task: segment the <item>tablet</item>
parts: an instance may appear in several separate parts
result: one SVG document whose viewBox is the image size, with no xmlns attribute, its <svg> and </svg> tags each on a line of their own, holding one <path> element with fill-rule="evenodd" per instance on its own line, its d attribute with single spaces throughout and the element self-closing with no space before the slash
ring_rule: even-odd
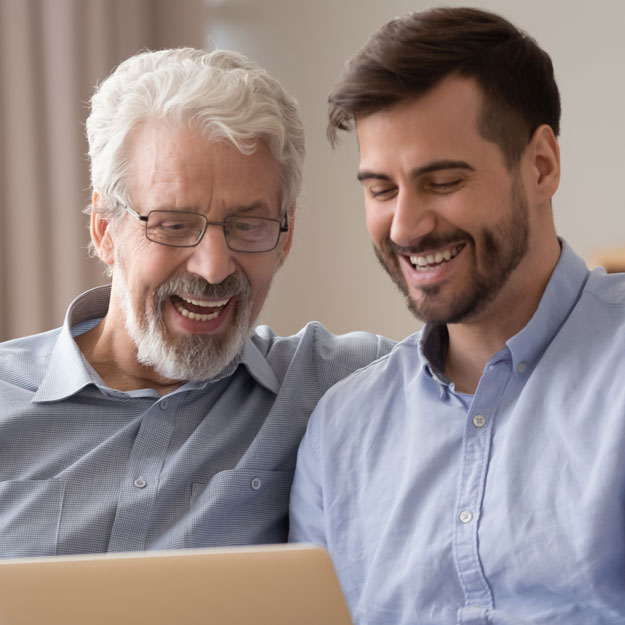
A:
<svg viewBox="0 0 625 625">
<path fill-rule="evenodd" d="M 305 544 L 264 546 L 69 556 L 0 560 L 0 625 L 284 625 L 352 625 L 330 557 L 322 548 Z"/>
</svg>

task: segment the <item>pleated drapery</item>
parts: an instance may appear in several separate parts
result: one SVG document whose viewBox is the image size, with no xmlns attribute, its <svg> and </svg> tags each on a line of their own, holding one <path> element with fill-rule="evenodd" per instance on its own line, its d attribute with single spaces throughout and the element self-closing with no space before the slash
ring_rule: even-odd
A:
<svg viewBox="0 0 625 625">
<path fill-rule="evenodd" d="M 87 255 L 88 218 L 80 213 L 90 200 L 86 141 L 84 131 L 89 99 L 97 82 L 107 75 L 118 62 L 141 49 L 185 45 L 203 46 L 202 0 L 175 2 L 151 0 L 0 0 L 0 341 L 60 326 L 67 304 L 84 289 L 105 282 L 101 264 Z"/>
</svg>

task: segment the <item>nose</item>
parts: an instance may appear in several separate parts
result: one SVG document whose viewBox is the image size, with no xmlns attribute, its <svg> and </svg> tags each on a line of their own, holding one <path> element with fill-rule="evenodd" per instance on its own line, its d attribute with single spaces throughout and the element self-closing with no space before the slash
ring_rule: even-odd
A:
<svg viewBox="0 0 625 625">
<path fill-rule="evenodd" d="M 434 231 L 437 223 L 436 214 L 427 206 L 427 201 L 420 197 L 416 191 L 404 188 L 399 190 L 396 200 L 390 231 L 390 237 L 393 242 L 402 247 L 409 247 L 416 244 L 420 239 Z"/>
<path fill-rule="evenodd" d="M 199 244 L 191 249 L 191 253 L 187 261 L 187 270 L 202 277 L 212 284 L 218 284 L 236 271 L 236 265 L 233 253 L 227 246 L 223 229 L 218 226 L 208 225 L 202 239 Z"/>
</svg>

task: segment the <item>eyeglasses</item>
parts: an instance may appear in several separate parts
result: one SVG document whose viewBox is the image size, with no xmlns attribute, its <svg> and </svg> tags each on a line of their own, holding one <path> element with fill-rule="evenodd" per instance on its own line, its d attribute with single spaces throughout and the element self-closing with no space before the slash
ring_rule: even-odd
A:
<svg viewBox="0 0 625 625">
<path fill-rule="evenodd" d="M 154 210 L 144 216 L 120 201 L 120 203 L 131 215 L 146 224 L 145 234 L 148 240 L 163 245 L 177 247 L 194 247 L 200 243 L 208 226 L 221 226 L 223 230 L 227 246 L 232 251 L 238 252 L 257 253 L 271 251 L 277 246 L 281 234 L 289 230 L 288 218 L 285 214 L 284 223 L 277 219 L 260 217 L 234 216 L 228 217 L 222 222 L 210 221 L 202 214 L 190 211 Z"/>
</svg>

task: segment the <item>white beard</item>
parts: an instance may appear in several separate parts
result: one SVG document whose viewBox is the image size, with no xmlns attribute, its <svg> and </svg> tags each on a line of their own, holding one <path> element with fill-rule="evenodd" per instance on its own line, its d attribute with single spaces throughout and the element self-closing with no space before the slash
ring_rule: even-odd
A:
<svg viewBox="0 0 625 625">
<path fill-rule="evenodd" d="M 132 304 L 123 262 L 116 258 L 113 275 L 125 321 L 126 330 L 137 347 L 137 360 L 143 365 L 151 368 L 162 377 L 174 381 L 199 381 L 214 378 L 232 362 L 239 357 L 250 332 L 250 286 L 245 278 L 237 274 L 232 275 L 218 285 L 213 285 L 195 275 L 190 274 L 168 280 L 156 289 L 153 299 L 153 307 L 138 314 Z M 183 293 L 187 296 L 225 298 L 237 295 L 236 308 L 233 312 L 230 327 L 224 336 L 194 334 L 178 337 L 169 336 L 163 320 L 162 311 L 167 298 L 175 293 Z"/>
</svg>

